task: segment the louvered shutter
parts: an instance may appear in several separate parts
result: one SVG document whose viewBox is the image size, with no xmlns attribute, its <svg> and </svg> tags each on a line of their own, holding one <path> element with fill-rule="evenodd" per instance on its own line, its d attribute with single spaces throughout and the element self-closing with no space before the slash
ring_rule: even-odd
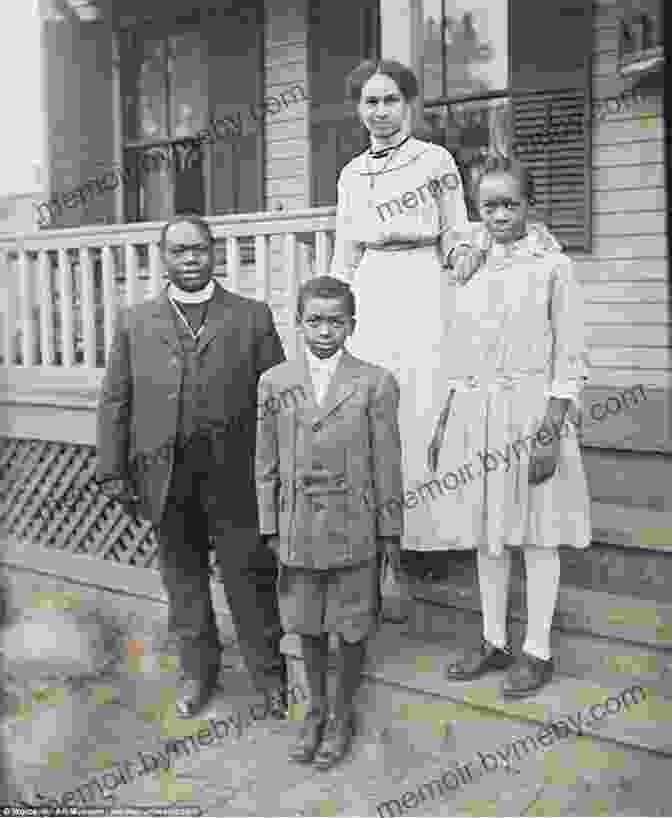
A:
<svg viewBox="0 0 672 818">
<path fill-rule="evenodd" d="M 510 0 L 509 37 L 514 134 L 514 151 L 533 173 L 537 198 L 530 217 L 543 221 L 568 250 L 589 251 L 591 239 L 591 131 L 590 71 L 592 47 L 592 4 L 583 0 L 559 0 L 553 3 L 540 3 L 536 0 Z"/>
</svg>

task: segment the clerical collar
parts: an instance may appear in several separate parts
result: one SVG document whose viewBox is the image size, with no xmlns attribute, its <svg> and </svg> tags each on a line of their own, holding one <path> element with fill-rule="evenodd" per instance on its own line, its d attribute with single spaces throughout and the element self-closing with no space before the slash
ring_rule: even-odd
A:
<svg viewBox="0 0 672 818">
<path fill-rule="evenodd" d="M 392 152 L 402 147 L 411 137 L 410 133 L 399 142 L 393 145 L 383 148 L 377 150 L 373 150 L 373 148 L 369 148 L 369 155 L 373 158 L 382 158 L 386 156 Z"/>
<path fill-rule="evenodd" d="M 214 293 L 215 287 L 215 281 L 211 279 L 205 287 L 195 292 L 190 292 L 183 290 L 171 282 L 168 286 L 167 295 L 171 300 L 186 304 L 198 304 L 203 303 L 211 299 Z"/>
</svg>

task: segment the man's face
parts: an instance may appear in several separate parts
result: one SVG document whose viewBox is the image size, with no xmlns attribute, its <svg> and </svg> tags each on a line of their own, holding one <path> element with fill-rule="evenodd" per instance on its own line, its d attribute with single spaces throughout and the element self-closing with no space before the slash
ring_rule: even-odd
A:
<svg viewBox="0 0 672 818">
<path fill-rule="evenodd" d="M 214 267 L 214 249 L 208 236 L 196 225 L 186 222 L 180 222 L 170 226 L 165 237 L 165 241 L 162 251 L 162 259 L 171 282 L 183 290 L 193 292 L 203 289 L 211 280 Z"/>
<path fill-rule="evenodd" d="M 313 297 L 307 299 L 300 325 L 306 343 L 310 351 L 318 358 L 329 358 L 342 348 L 347 338 L 352 334 L 354 327 L 354 320 L 346 310 L 342 298 L 321 298 Z"/>
</svg>

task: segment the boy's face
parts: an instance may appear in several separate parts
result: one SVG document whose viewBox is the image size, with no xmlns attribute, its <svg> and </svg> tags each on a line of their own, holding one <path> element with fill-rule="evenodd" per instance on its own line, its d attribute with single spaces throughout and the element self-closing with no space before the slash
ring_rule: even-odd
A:
<svg viewBox="0 0 672 818">
<path fill-rule="evenodd" d="M 316 357 L 324 359 L 332 356 L 343 347 L 346 340 L 353 332 L 355 323 L 354 319 L 346 309 L 342 298 L 327 298 L 309 297 L 305 302 L 303 314 L 298 321 L 308 348 Z"/>
<path fill-rule="evenodd" d="M 516 177 L 507 173 L 490 173 L 482 179 L 478 192 L 479 211 L 484 224 L 496 242 L 501 243 L 507 243 L 517 240 L 525 234 L 525 227 L 528 209 L 528 202 L 526 197 L 521 195 L 520 182 Z"/>
</svg>

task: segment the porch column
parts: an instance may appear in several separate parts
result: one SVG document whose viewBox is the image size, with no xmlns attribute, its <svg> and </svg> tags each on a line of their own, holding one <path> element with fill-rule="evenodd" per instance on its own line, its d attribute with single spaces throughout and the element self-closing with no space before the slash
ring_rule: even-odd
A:
<svg viewBox="0 0 672 818">
<path fill-rule="evenodd" d="M 423 20 L 423 0 L 379 0 L 380 6 L 381 36 L 381 57 L 388 59 L 395 59 L 412 68 L 416 75 L 420 88 L 419 100 L 422 100 L 423 60 L 424 43 Z M 415 105 L 415 125 L 421 122 L 421 105 Z"/>
</svg>

